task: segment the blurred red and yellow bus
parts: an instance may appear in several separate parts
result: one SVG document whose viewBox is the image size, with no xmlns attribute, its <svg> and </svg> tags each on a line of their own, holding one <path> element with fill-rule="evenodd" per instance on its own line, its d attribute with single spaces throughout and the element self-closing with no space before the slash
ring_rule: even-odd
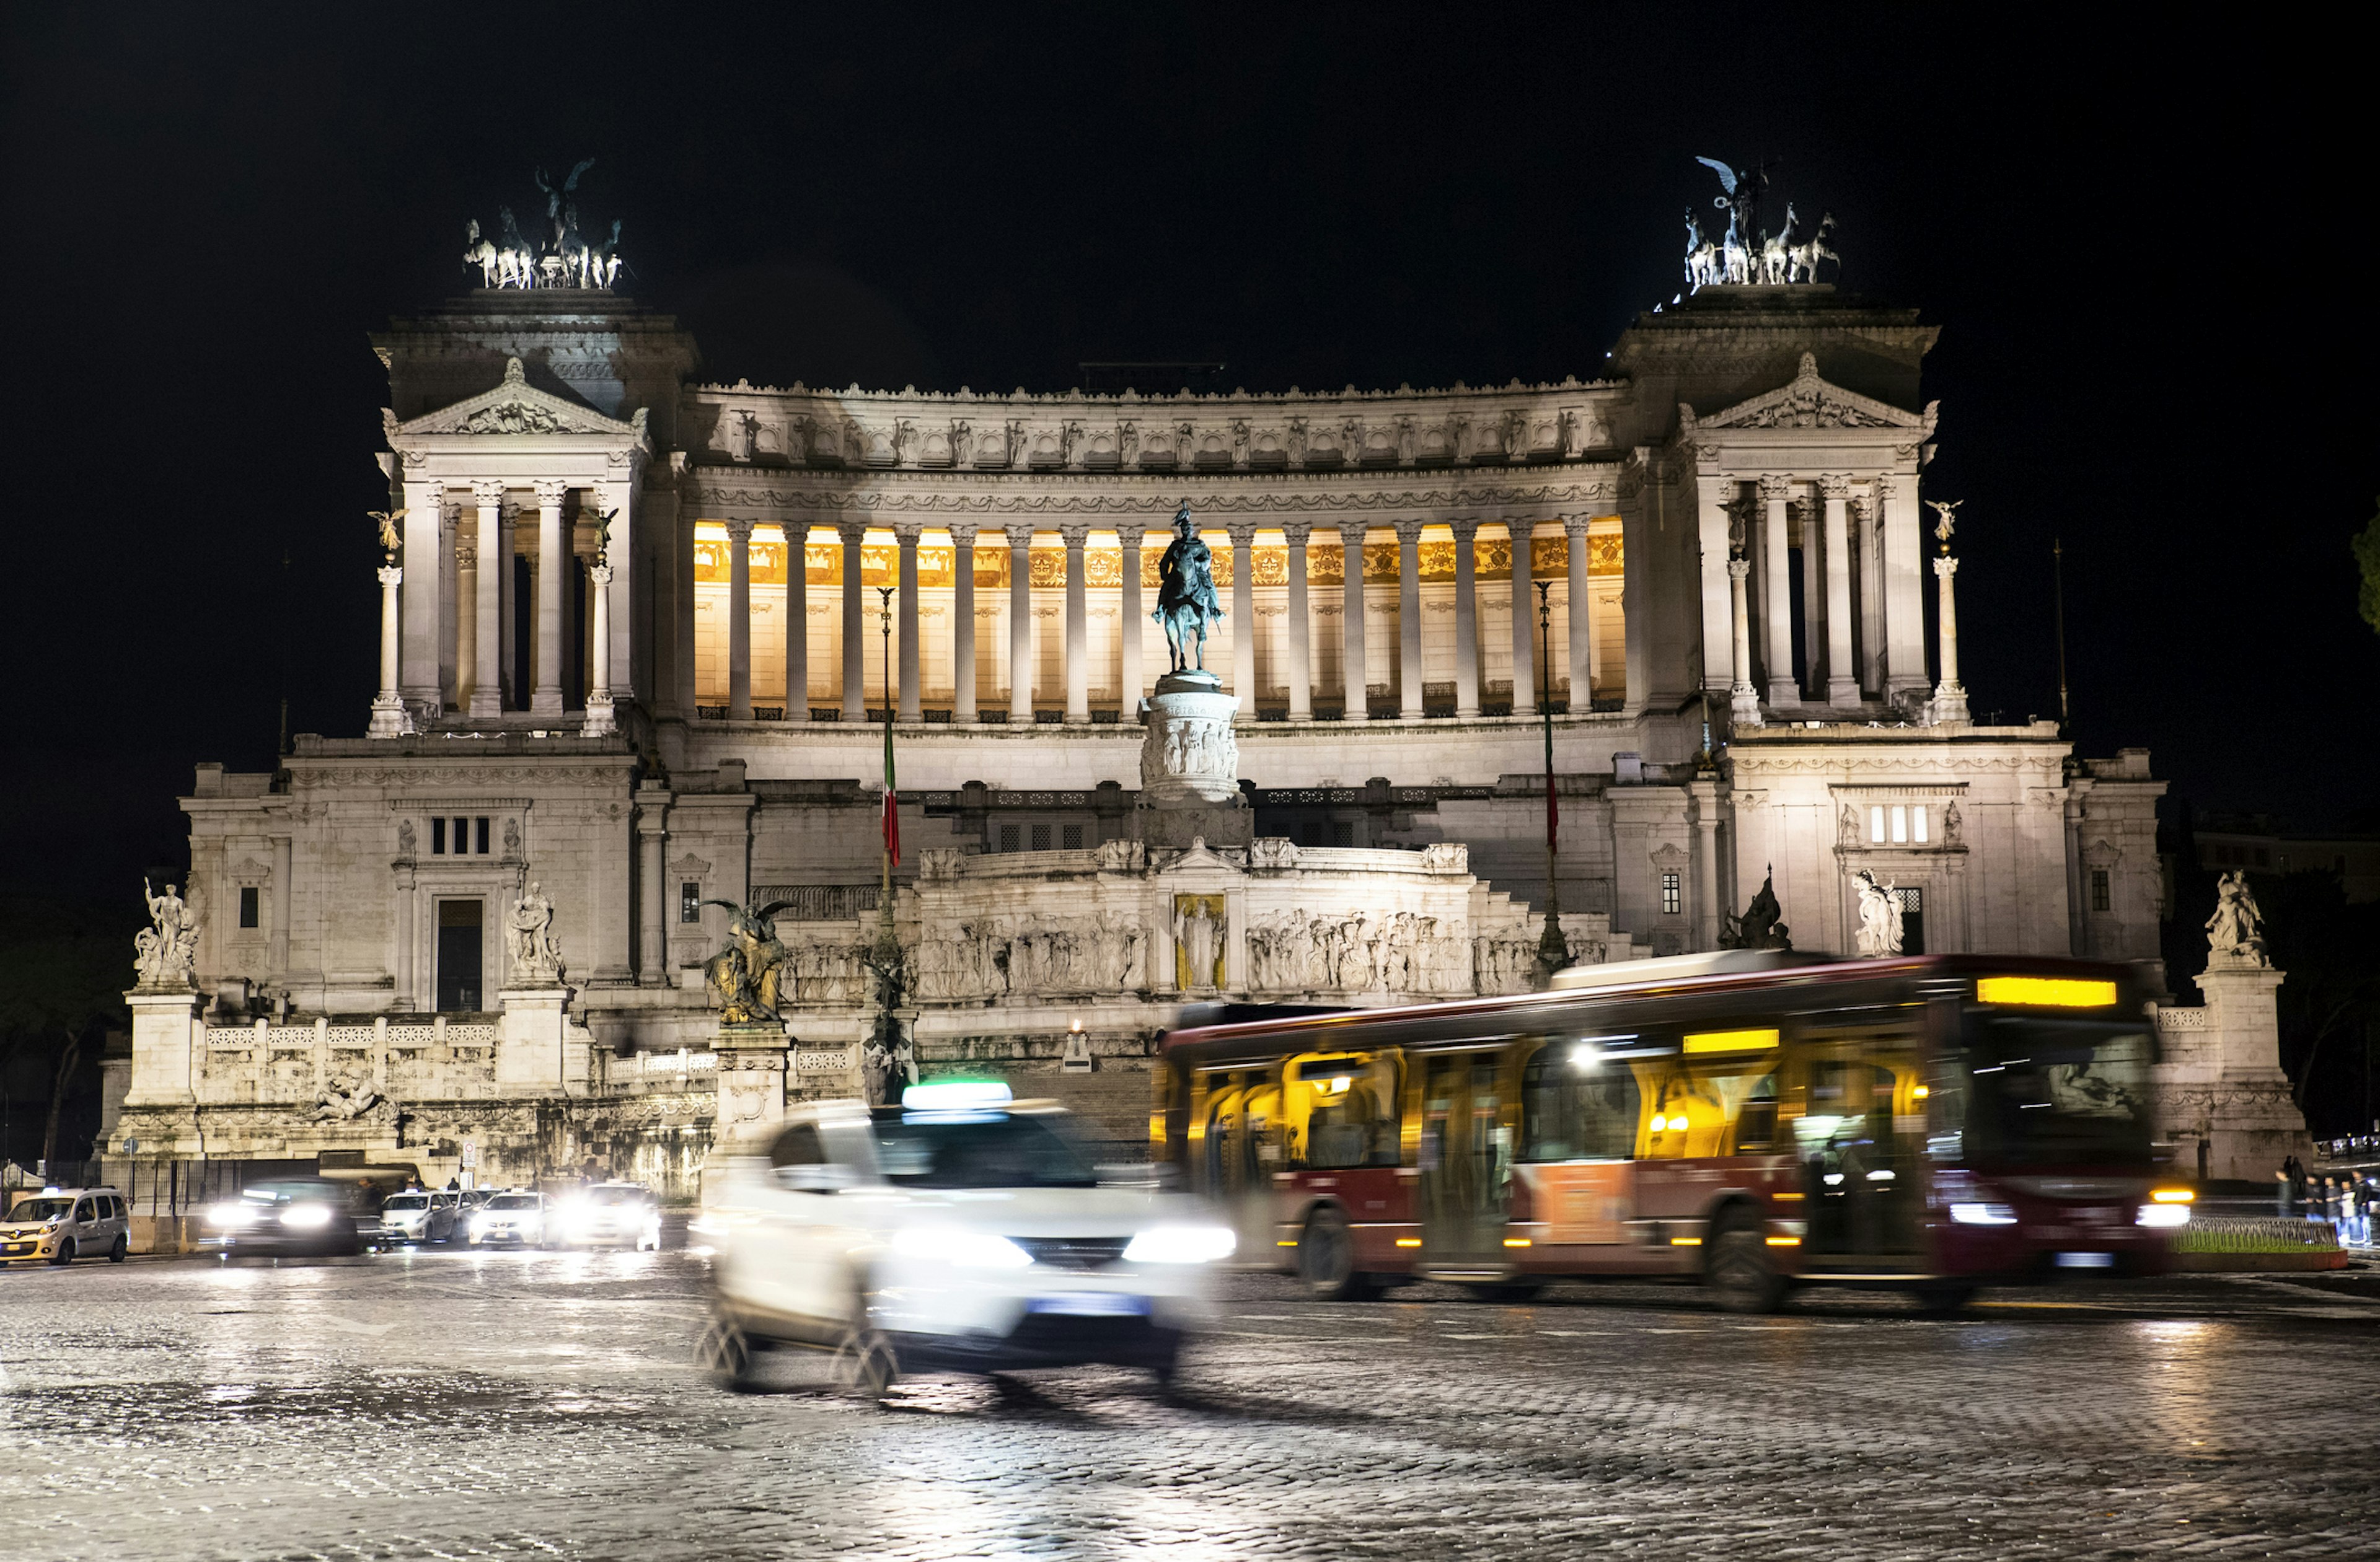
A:
<svg viewBox="0 0 2380 1562">
<path fill-rule="evenodd" d="M 2169 1230 L 2188 1220 L 2189 1190 L 2157 1185 L 2147 1090 L 2155 1036 L 2131 968 L 2056 959 L 1928 956 L 1852 961 L 1765 951 L 1731 951 L 1563 972 L 1552 991 L 1408 1008 L 1293 1014 L 1175 1030 L 1162 1040 L 1152 1124 L 1155 1156 L 1231 1212 L 1245 1256 L 1267 1254 L 1324 1299 L 1356 1299 L 1404 1279 L 1453 1280 L 1485 1296 L 1524 1298 L 1554 1276 L 1673 1277 L 1701 1280 L 1727 1308 L 1766 1311 L 1796 1284 L 1904 1287 L 1938 1308 L 1961 1304 L 1980 1284 L 2027 1280 L 2064 1271 L 2148 1275 L 2162 1269 Z"/>
</svg>

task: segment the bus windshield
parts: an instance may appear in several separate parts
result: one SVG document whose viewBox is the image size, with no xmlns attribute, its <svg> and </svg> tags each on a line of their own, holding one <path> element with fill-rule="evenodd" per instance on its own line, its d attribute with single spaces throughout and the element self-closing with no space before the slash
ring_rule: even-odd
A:
<svg viewBox="0 0 2380 1562">
<path fill-rule="evenodd" d="M 1966 1061 L 1973 1097 L 1965 1119 L 1966 1158 L 1979 1166 L 2145 1165 L 2150 1155 L 2149 1067 L 2154 1056 L 2150 1035 L 2136 1023 L 2096 1023 L 2010 1015 L 1989 1015 L 1972 1028 Z"/>
</svg>

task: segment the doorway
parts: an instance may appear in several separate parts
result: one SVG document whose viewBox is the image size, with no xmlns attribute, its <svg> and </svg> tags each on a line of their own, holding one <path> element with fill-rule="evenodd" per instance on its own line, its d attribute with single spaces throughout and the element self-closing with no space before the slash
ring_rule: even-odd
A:
<svg viewBox="0 0 2380 1562">
<path fill-rule="evenodd" d="M 443 1012 L 477 1012 L 482 1009 L 483 937 L 483 902 L 473 900 L 442 900 L 437 902 L 436 1009 Z"/>
</svg>

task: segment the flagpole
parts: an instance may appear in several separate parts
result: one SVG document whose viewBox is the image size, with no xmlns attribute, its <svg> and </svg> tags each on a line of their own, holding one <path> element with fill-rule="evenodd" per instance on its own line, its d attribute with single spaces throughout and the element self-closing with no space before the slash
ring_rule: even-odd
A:
<svg viewBox="0 0 2380 1562">
<path fill-rule="evenodd" d="M 891 638 L 892 619 L 892 605 L 893 587 L 879 587 L 884 655 L 885 819 L 880 844 L 881 877 L 880 894 L 880 929 L 881 940 L 889 946 L 893 936 L 892 829 L 895 827 L 897 802 L 893 790 L 892 756 L 892 728 L 894 710 Z"/>
</svg>

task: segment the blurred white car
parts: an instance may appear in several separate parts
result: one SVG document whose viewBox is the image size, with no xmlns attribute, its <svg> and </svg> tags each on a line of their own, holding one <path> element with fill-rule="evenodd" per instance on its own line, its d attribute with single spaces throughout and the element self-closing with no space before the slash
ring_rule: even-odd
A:
<svg viewBox="0 0 2380 1562">
<path fill-rule="evenodd" d="M 549 1238 L 562 1246 L 631 1244 L 638 1251 L 661 1248 L 661 1214 L 655 1194 L 639 1183 L 609 1181 L 561 1197 L 549 1214 Z"/>
<path fill-rule="evenodd" d="M 540 1247 L 547 1242 L 547 1205 L 542 1193 L 516 1189 L 496 1193 L 468 1219 L 468 1243 L 472 1246 L 508 1244 Z"/>
<path fill-rule="evenodd" d="M 871 1108 L 856 1101 L 803 1103 L 766 1137 L 712 1163 L 697 1236 L 711 1247 L 716 1320 L 704 1338 L 703 1359 L 730 1384 L 746 1379 L 752 1351 L 783 1344 L 834 1349 L 852 1385 L 879 1395 L 898 1372 L 976 1372 L 1102 1363 L 1145 1368 L 1171 1382 L 1184 1336 L 1204 1319 L 1210 1269 L 1232 1252 L 1233 1233 L 1192 1199 L 1161 1191 L 1154 1181 L 1104 1183 L 1068 1132 L 1066 1113 L 1050 1103 L 1014 1103 L 1005 1085 L 950 1082 L 910 1086 L 901 1107 Z"/>
</svg>

